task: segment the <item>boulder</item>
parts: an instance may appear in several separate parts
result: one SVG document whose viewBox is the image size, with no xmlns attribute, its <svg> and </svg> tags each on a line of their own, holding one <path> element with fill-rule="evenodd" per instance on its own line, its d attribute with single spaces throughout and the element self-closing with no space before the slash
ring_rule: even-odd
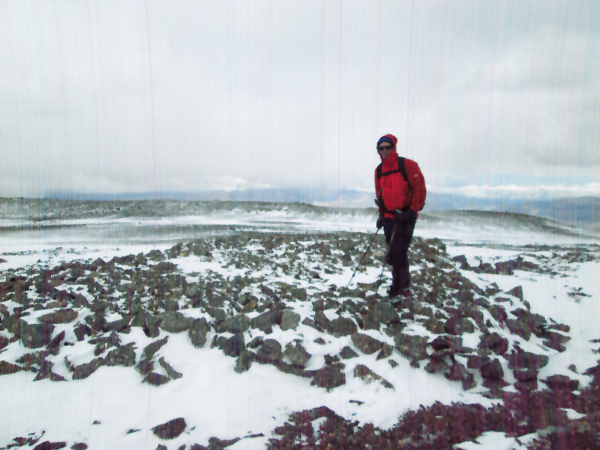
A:
<svg viewBox="0 0 600 450">
<path fill-rule="evenodd" d="M 47 349 L 49 353 L 53 355 L 57 355 L 60 349 L 60 344 L 63 340 L 64 339 L 66 334 L 64 330 L 56 336 L 47 346 Z"/>
<path fill-rule="evenodd" d="M 454 335 L 461 335 L 467 333 L 473 333 L 475 330 L 475 326 L 471 320 L 471 319 L 464 317 L 459 317 L 454 315 L 447 320 L 443 328 L 445 332 Z"/>
<path fill-rule="evenodd" d="M 188 331 L 188 335 L 194 347 L 198 348 L 202 348 L 205 344 L 207 340 L 207 334 L 210 330 L 210 326 L 205 318 L 199 318 L 192 321 L 189 327 Z"/>
<path fill-rule="evenodd" d="M 175 370 L 175 369 L 165 361 L 163 357 L 159 358 L 159 363 L 167 373 L 167 374 L 170 378 L 174 380 L 177 379 L 182 378 L 183 375 Z"/>
<path fill-rule="evenodd" d="M 74 333 L 78 340 L 78 341 L 82 341 L 87 336 L 91 336 L 91 328 L 88 326 L 84 324 L 81 323 L 73 329 Z"/>
<path fill-rule="evenodd" d="M 54 329 L 54 325 L 48 323 L 40 324 L 29 324 L 21 319 L 19 322 L 19 332 L 20 338 L 25 347 L 34 348 L 45 346 L 50 343 L 52 334 Z"/>
<path fill-rule="evenodd" d="M 245 348 L 245 339 L 243 333 L 238 333 L 222 341 L 219 346 L 227 356 L 239 356 Z"/>
<path fill-rule="evenodd" d="M 343 371 L 344 365 L 340 363 L 336 364 L 325 365 L 322 369 L 317 371 L 314 375 L 311 385 L 315 385 L 321 387 L 326 388 L 328 391 L 342 385 L 346 383 L 345 375 Z"/>
<path fill-rule="evenodd" d="M 172 299 L 167 299 L 163 301 L 165 311 L 177 311 L 180 309 L 179 304 L 178 302 Z"/>
<path fill-rule="evenodd" d="M 173 439 L 181 435 L 185 429 L 187 425 L 183 418 L 177 418 L 160 425 L 158 425 L 152 428 L 153 433 L 160 439 L 166 440 Z"/>
<path fill-rule="evenodd" d="M 255 354 L 253 352 L 243 349 L 237 359 L 235 368 L 235 372 L 242 373 L 248 371 L 251 365 L 255 358 Z"/>
<path fill-rule="evenodd" d="M 550 331 L 545 331 L 543 334 L 544 341 L 544 345 L 560 352 L 565 352 L 566 348 L 564 344 L 570 340 L 570 337 L 556 332 Z"/>
<path fill-rule="evenodd" d="M 168 311 L 159 315 L 159 327 L 165 331 L 172 333 L 177 333 L 182 332 L 188 330 L 190 325 L 194 319 L 186 317 L 181 313 L 177 311 Z"/>
<path fill-rule="evenodd" d="M 272 334 L 272 327 L 277 324 L 277 315 L 275 310 L 271 309 L 258 316 L 251 319 L 251 327 L 256 328 L 262 331 L 267 334 Z"/>
<path fill-rule="evenodd" d="M 0 375 L 4 375 L 11 374 L 21 371 L 22 369 L 20 366 L 9 363 L 5 361 L 0 361 Z"/>
<path fill-rule="evenodd" d="M 153 342 L 147 345 L 144 349 L 142 353 L 144 359 L 151 360 L 156 352 L 165 345 L 168 341 L 168 336 L 165 336 L 164 338 Z"/>
<path fill-rule="evenodd" d="M 425 336 L 413 335 L 409 335 L 400 333 L 395 336 L 396 347 L 400 353 L 412 360 L 421 360 L 427 358 L 427 346 L 429 338 Z"/>
<path fill-rule="evenodd" d="M 285 310 L 282 313 L 282 318 L 280 326 L 282 330 L 286 331 L 291 329 L 294 330 L 296 329 L 300 321 L 301 316 L 293 311 Z"/>
<path fill-rule="evenodd" d="M 215 326 L 215 330 L 220 333 L 227 332 L 234 334 L 238 333 L 242 333 L 250 328 L 250 320 L 245 314 L 239 314 L 235 316 L 228 317 L 223 321 L 219 324 Z"/>
<path fill-rule="evenodd" d="M 104 364 L 104 360 L 101 358 L 96 358 L 89 363 L 78 366 L 74 368 L 72 379 L 75 380 L 84 379 L 88 377 Z"/>
<path fill-rule="evenodd" d="M 474 375 L 466 369 L 463 365 L 454 360 L 452 366 L 443 374 L 446 378 L 452 381 L 461 381 L 463 386 L 463 390 L 467 390 L 475 387 L 476 383 L 474 379 Z"/>
<path fill-rule="evenodd" d="M 378 360 L 386 358 L 392 355 L 394 347 L 388 344 L 384 343 L 376 358 L 376 360 Z"/>
<path fill-rule="evenodd" d="M 334 320 L 330 321 L 326 321 L 325 326 L 329 334 L 338 337 L 349 335 L 351 335 L 356 332 L 357 326 L 353 320 L 349 318 L 339 317 Z"/>
<path fill-rule="evenodd" d="M 305 366 L 308 361 L 312 355 L 305 350 L 300 341 L 292 341 L 286 345 L 286 348 L 284 353 L 287 358 L 294 364 L 302 366 Z"/>
<path fill-rule="evenodd" d="M 352 341 L 357 348 L 366 354 L 372 354 L 378 351 L 383 347 L 383 343 L 365 334 L 358 333 L 354 333 L 351 337 Z"/>
<path fill-rule="evenodd" d="M 509 330 L 514 334 L 519 336 L 527 341 L 530 339 L 532 333 L 530 328 L 528 324 L 522 320 L 516 319 L 507 319 L 505 322 Z"/>
<path fill-rule="evenodd" d="M 67 309 L 63 309 L 38 317 L 38 321 L 42 323 L 59 324 L 64 324 L 69 323 L 73 321 L 78 317 L 78 313 L 72 309 L 68 308 Z"/>
<path fill-rule="evenodd" d="M 155 372 L 151 372 L 146 375 L 146 377 L 142 381 L 156 387 L 163 385 L 169 382 L 170 378 L 166 376 L 159 374 Z"/>
<path fill-rule="evenodd" d="M 509 344 L 508 340 L 502 337 L 497 333 L 483 334 L 480 338 L 479 348 L 488 349 L 495 353 L 499 355 L 506 353 L 508 349 Z"/>
<path fill-rule="evenodd" d="M 371 371 L 366 365 L 358 364 L 354 370 L 354 376 L 363 380 L 367 384 L 374 382 L 379 382 L 385 387 L 389 389 L 394 389 L 393 385 L 383 378 L 377 374 Z"/>
<path fill-rule="evenodd" d="M 389 303 L 385 302 L 378 302 L 376 306 L 376 313 L 378 320 L 382 323 L 387 324 L 396 323 L 400 323 L 400 318 L 397 312 L 393 306 Z"/>
<path fill-rule="evenodd" d="M 571 379 L 567 376 L 563 375 L 553 375 L 543 380 L 544 382 L 551 390 L 555 391 L 560 390 L 573 391 L 579 389 L 579 381 Z"/>
<path fill-rule="evenodd" d="M 104 359 L 104 364 L 107 366 L 118 366 L 131 367 L 135 365 L 135 361 L 136 357 L 135 353 L 134 348 L 135 343 L 132 342 L 126 345 L 118 347 L 109 352 Z"/>
<path fill-rule="evenodd" d="M 352 347 L 346 346 L 341 350 L 340 355 L 343 359 L 349 359 L 360 356 L 351 348 Z"/>
<path fill-rule="evenodd" d="M 258 361 L 265 363 L 275 363 L 282 358 L 282 348 L 278 341 L 271 339 L 267 339 L 260 347 L 257 353 L 257 357 Z"/>
<path fill-rule="evenodd" d="M 489 380 L 502 380 L 504 377 L 504 373 L 501 364 L 497 359 L 493 359 L 486 363 L 481 366 L 480 370 L 482 378 Z"/>
<path fill-rule="evenodd" d="M 549 361 L 549 357 L 546 355 L 532 353 L 523 351 L 517 348 L 510 354 L 505 357 L 508 361 L 508 367 L 512 369 L 531 369 L 538 370 L 547 365 Z"/>
</svg>

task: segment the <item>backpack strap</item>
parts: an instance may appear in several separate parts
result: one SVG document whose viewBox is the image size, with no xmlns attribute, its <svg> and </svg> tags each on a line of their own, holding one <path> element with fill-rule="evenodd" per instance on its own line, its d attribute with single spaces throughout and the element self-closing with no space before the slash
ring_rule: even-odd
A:
<svg viewBox="0 0 600 450">
<path fill-rule="evenodd" d="M 400 173 L 403 177 L 405 181 L 406 182 L 410 184 L 407 173 L 406 171 L 404 162 L 405 158 L 399 156 L 398 159 L 398 169 L 382 173 L 382 162 L 377 168 L 377 177 L 380 178 L 383 176 L 387 176 L 396 173 Z"/>
<path fill-rule="evenodd" d="M 408 183 L 412 190 L 412 188 L 409 181 L 404 162 L 405 158 L 398 156 L 398 169 L 382 173 L 382 162 L 378 165 L 376 170 L 377 178 L 379 179 L 383 176 L 387 176 L 395 173 L 399 173 L 403 176 L 404 180 Z M 384 213 L 391 213 L 394 211 L 389 211 L 385 206 L 381 195 L 379 199 L 379 205 Z"/>
</svg>

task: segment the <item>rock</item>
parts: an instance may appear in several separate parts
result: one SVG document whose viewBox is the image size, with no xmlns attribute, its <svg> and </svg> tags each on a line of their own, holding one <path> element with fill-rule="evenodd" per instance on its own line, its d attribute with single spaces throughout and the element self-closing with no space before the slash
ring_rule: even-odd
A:
<svg viewBox="0 0 600 450">
<path fill-rule="evenodd" d="M 337 319 L 330 321 L 326 321 L 325 327 L 330 334 L 336 337 L 350 335 L 356 332 L 357 328 L 355 322 L 351 319 L 342 317 L 338 317 Z"/>
<path fill-rule="evenodd" d="M 74 367 L 73 375 L 72 379 L 75 380 L 84 379 L 88 377 L 104 364 L 104 360 L 101 358 L 96 358 L 89 363 L 80 365 L 81 366 Z"/>
<path fill-rule="evenodd" d="M 346 346 L 341 350 L 340 355 L 343 359 L 349 359 L 360 356 L 351 348 L 352 347 Z"/>
<path fill-rule="evenodd" d="M 171 299 L 167 299 L 163 301 L 165 311 L 177 311 L 180 309 L 179 304 L 177 301 Z"/>
<path fill-rule="evenodd" d="M 442 335 L 437 337 L 431 342 L 429 344 L 435 351 L 448 349 L 452 350 L 453 354 L 459 351 L 462 347 L 462 337 L 456 336 L 446 335 Z"/>
<path fill-rule="evenodd" d="M 188 330 L 191 323 L 194 319 L 186 317 L 181 313 L 177 311 L 168 311 L 159 315 L 159 327 L 164 330 L 171 333 L 177 333 L 182 332 Z"/>
<path fill-rule="evenodd" d="M 107 309 L 109 309 L 110 305 L 108 302 L 96 299 L 92 303 L 90 307 L 91 311 L 94 313 L 102 313 L 106 312 Z"/>
<path fill-rule="evenodd" d="M 251 320 L 251 327 L 256 328 L 262 331 L 267 334 L 272 334 L 272 327 L 277 323 L 277 319 L 276 314 L 274 310 L 268 310 L 262 314 L 252 319 Z"/>
<path fill-rule="evenodd" d="M 505 322 L 508 328 L 512 333 L 517 335 L 521 337 L 528 342 L 531 336 L 531 330 L 528 324 L 522 320 L 516 319 L 507 319 Z"/>
<path fill-rule="evenodd" d="M 513 368 L 513 375 L 517 381 L 532 381 L 537 380 L 538 375 L 538 371 L 535 367 L 528 368 Z"/>
<path fill-rule="evenodd" d="M 543 380 L 546 385 L 553 391 L 560 390 L 573 391 L 579 389 L 579 381 L 571 379 L 567 376 L 563 375 L 553 375 Z"/>
<path fill-rule="evenodd" d="M 365 334 L 358 333 L 354 333 L 351 337 L 352 341 L 357 348 L 366 354 L 372 354 L 379 350 L 383 347 L 383 343 Z"/>
<path fill-rule="evenodd" d="M 400 318 L 397 312 L 391 304 L 386 302 L 378 302 L 376 306 L 376 311 L 377 317 L 379 321 L 385 324 L 400 323 Z"/>
<path fill-rule="evenodd" d="M 205 318 L 201 318 L 193 320 L 189 327 L 188 331 L 188 335 L 194 347 L 198 348 L 202 348 L 205 344 L 207 340 L 207 334 L 210 330 L 210 326 Z"/>
<path fill-rule="evenodd" d="M 259 349 L 257 353 L 257 360 L 264 363 L 275 363 L 282 358 L 282 348 L 278 341 L 271 339 L 266 339 Z"/>
<path fill-rule="evenodd" d="M 34 450 L 54 450 L 61 449 L 66 447 L 66 442 L 54 442 L 46 441 L 40 444 L 39 444 L 34 447 Z"/>
<path fill-rule="evenodd" d="M 52 372 L 53 363 L 49 361 L 43 360 L 40 366 L 40 369 L 33 381 L 37 381 L 48 378 L 52 381 L 66 381 L 66 379 L 59 375 Z"/>
<path fill-rule="evenodd" d="M 443 372 L 447 371 L 450 367 L 447 362 L 446 362 L 442 359 L 431 359 L 427 364 L 424 369 L 429 373 L 431 374 L 439 372 Z"/>
<path fill-rule="evenodd" d="M 482 365 L 480 369 L 482 378 L 489 380 L 502 380 L 504 377 L 504 373 L 502 367 L 500 363 L 497 359 L 494 359 Z"/>
<path fill-rule="evenodd" d="M 471 319 L 465 317 L 461 318 L 454 315 L 448 319 L 443 327 L 444 331 L 452 335 L 461 335 L 467 333 L 473 333 L 475 330 L 475 326 L 471 320 Z"/>
<path fill-rule="evenodd" d="M 518 351 L 521 349 L 516 349 L 510 354 L 505 357 L 508 361 L 508 367 L 512 369 L 533 369 L 538 370 L 547 365 L 549 361 L 549 357 L 547 355 L 543 355 L 527 352 L 522 351 Z"/>
<path fill-rule="evenodd" d="M 566 348 L 563 344 L 569 341 L 571 337 L 555 332 L 549 331 L 545 331 L 543 335 L 544 339 L 544 345 L 560 352 L 565 352 Z"/>
<path fill-rule="evenodd" d="M 84 337 L 87 336 L 91 336 L 91 328 L 88 326 L 84 324 L 79 324 L 78 326 L 73 329 L 74 333 L 79 341 L 81 341 L 86 338 Z"/>
<path fill-rule="evenodd" d="M 251 342 L 246 345 L 247 348 L 257 348 L 261 346 L 264 342 L 264 338 L 261 336 L 256 336 Z"/>
<path fill-rule="evenodd" d="M 492 334 L 482 335 L 480 338 L 479 348 L 488 349 L 499 355 L 506 353 L 508 348 L 509 344 L 508 340 L 502 337 L 497 333 L 490 333 Z"/>
<path fill-rule="evenodd" d="M 163 424 L 156 426 L 152 428 L 153 433 L 159 438 L 165 440 L 173 439 L 181 435 L 185 429 L 187 425 L 183 418 L 177 418 Z"/>
<path fill-rule="evenodd" d="M 363 380 L 367 384 L 377 381 L 381 383 L 385 387 L 389 389 L 394 389 L 393 385 L 387 381 L 377 374 L 371 371 L 366 365 L 358 364 L 354 370 L 354 376 Z"/>
<path fill-rule="evenodd" d="M 308 361 L 312 355 L 305 350 L 300 341 L 294 341 L 287 344 L 284 354 L 292 363 L 301 366 L 305 366 Z"/>
<path fill-rule="evenodd" d="M 239 315 L 228 317 L 222 322 L 215 327 L 216 331 L 221 333 L 224 332 L 228 332 L 234 334 L 238 333 L 242 333 L 246 331 L 250 328 L 250 320 L 247 316 L 243 314 L 239 314 Z"/>
<path fill-rule="evenodd" d="M 219 346 L 223 350 L 226 355 L 231 356 L 239 356 L 245 348 L 245 339 L 243 333 L 238 333 L 224 340 Z"/>
<path fill-rule="evenodd" d="M 463 385 L 463 389 L 466 390 L 470 389 L 476 385 L 474 379 L 474 375 L 466 369 L 463 365 L 456 361 L 453 361 L 453 363 L 449 370 L 444 373 L 444 376 L 448 379 L 452 381 L 461 381 Z"/>
<path fill-rule="evenodd" d="M 147 345 L 144 349 L 142 355 L 143 353 L 143 358 L 150 360 L 153 358 L 154 354 L 168 342 L 168 336 L 165 336 L 164 338 L 153 342 Z"/>
<path fill-rule="evenodd" d="M 513 296 L 517 298 L 522 302 L 524 301 L 523 291 L 522 286 L 518 286 L 505 293 Z"/>
<path fill-rule="evenodd" d="M 249 370 L 250 367 L 255 358 L 255 354 L 253 352 L 246 350 L 242 350 L 236 362 L 236 365 L 234 370 L 238 373 L 242 373 Z"/>
<path fill-rule="evenodd" d="M 88 448 L 87 444 L 83 443 L 76 443 L 71 446 L 71 450 L 87 450 Z"/>
<path fill-rule="evenodd" d="M 132 342 L 124 346 L 119 347 L 113 350 L 108 353 L 104 360 L 106 366 L 118 366 L 131 367 L 135 365 L 135 361 L 136 357 L 135 353 L 134 348 L 135 343 Z"/>
<path fill-rule="evenodd" d="M 153 370 L 154 366 L 154 361 L 152 360 L 146 359 L 142 359 L 135 368 L 143 375 L 145 375 L 149 373 Z"/>
<path fill-rule="evenodd" d="M 317 338 L 312 342 L 314 342 L 320 345 L 325 345 L 326 343 L 326 342 L 323 338 L 319 337 Z"/>
<path fill-rule="evenodd" d="M 381 349 L 376 358 L 376 360 L 378 360 L 386 358 L 392 355 L 394 347 L 388 344 L 384 343 Z"/>
<path fill-rule="evenodd" d="M 159 327 L 160 319 L 149 313 L 144 314 L 144 322 L 143 329 L 145 333 L 148 337 L 153 338 L 158 337 L 160 333 Z"/>
<path fill-rule="evenodd" d="M 38 317 L 38 321 L 42 323 L 60 324 L 64 324 L 69 323 L 73 321 L 77 318 L 78 314 L 77 312 L 69 308 L 70 309 L 63 309 Z"/>
<path fill-rule="evenodd" d="M 410 335 L 400 333 L 395 336 L 396 347 L 400 353 L 412 360 L 421 360 L 427 358 L 427 345 L 429 338 L 424 336 Z"/>
<path fill-rule="evenodd" d="M 11 374 L 21 371 L 22 369 L 20 366 L 9 363 L 5 361 L 0 361 L 0 375 L 4 375 Z"/>
<path fill-rule="evenodd" d="M 214 321 L 215 323 L 219 323 L 223 321 L 227 318 L 227 314 L 226 313 L 223 309 L 219 308 L 209 308 L 208 311 L 211 316 L 215 319 Z"/>
<path fill-rule="evenodd" d="M 182 378 L 183 375 L 175 370 L 165 361 L 163 357 L 159 358 L 159 363 L 167 373 L 170 378 L 174 380 L 177 379 Z"/>
<path fill-rule="evenodd" d="M 508 318 L 506 310 L 503 306 L 499 305 L 492 305 L 489 307 L 489 311 L 493 318 L 497 321 L 501 323 L 502 323 Z"/>
<path fill-rule="evenodd" d="M 57 355 L 60 349 L 60 344 L 65 337 L 65 331 L 63 331 L 57 335 L 47 346 L 47 349 L 49 353 L 53 355 Z"/>
<path fill-rule="evenodd" d="M 326 388 L 328 391 L 338 386 L 344 385 L 346 382 L 345 375 L 343 371 L 344 365 L 342 364 L 330 364 L 332 365 L 327 365 L 322 368 L 315 373 L 311 385 L 316 385 L 320 387 Z"/>
<path fill-rule="evenodd" d="M 51 324 L 29 324 L 21 319 L 19 322 L 19 332 L 22 343 L 29 348 L 36 348 L 44 346 L 50 343 L 52 334 L 55 326 Z"/>
<path fill-rule="evenodd" d="M 299 324 L 301 316 L 293 311 L 285 310 L 282 313 L 282 318 L 280 327 L 284 331 L 291 330 L 289 329 L 295 330 Z"/>
<path fill-rule="evenodd" d="M 0 335 L 0 350 L 8 346 L 10 342 L 9 339 L 4 336 Z"/>
<path fill-rule="evenodd" d="M 170 378 L 166 376 L 159 374 L 155 372 L 151 372 L 146 375 L 146 377 L 142 381 L 156 387 L 163 385 L 169 382 Z"/>
</svg>

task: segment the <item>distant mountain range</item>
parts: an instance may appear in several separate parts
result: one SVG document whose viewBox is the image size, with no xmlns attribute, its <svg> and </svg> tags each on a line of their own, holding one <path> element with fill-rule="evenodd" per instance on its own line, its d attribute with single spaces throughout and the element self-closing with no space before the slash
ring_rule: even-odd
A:
<svg viewBox="0 0 600 450">
<path fill-rule="evenodd" d="M 347 190 L 321 192 L 315 189 L 305 188 L 288 188 L 286 189 L 256 189 L 225 191 L 211 191 L 187 193 L 175 192 L 103 194 L 79 194 L 49 193 L 48 198 L 76 200 L 82 201 L 99 200 L 112 201 L 158 199 L 169 199 L 185 201 L 198 201 L 219 200 L 236 202 L 251 201 L 295 203 L 303 203 L 336 208 L 372 207 L 374 194 L 366 192 Z M 496 211 L 520 213 L 542 217 L 600 232 L 600 197 L 563 198 L 536 200 L 493 198 L 478 198 L 456 195 L 429 193 L 424 212 L 463 210 Z"/>
</svg>

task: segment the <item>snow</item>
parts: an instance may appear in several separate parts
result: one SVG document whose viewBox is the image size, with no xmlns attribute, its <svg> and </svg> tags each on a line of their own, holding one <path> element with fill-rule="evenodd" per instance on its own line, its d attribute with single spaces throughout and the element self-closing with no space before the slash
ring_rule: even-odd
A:
<svg viewBox="0 0 600 450">
<path fill-rule="evenodd" d="M 46 429 L 43 440 L 86 442 L 91 449 L 155 449 L 161 441 L 153 435 L 150 428 L 177 417 L 184 417 L 187 422 L 186 432 L 168 443 L 170 448 L 197 443 L 206 445 L 210 437 L 228 439 L 262 433 L 264 437 L 243 439 L 228 448 L 235 450 L 263 448 L 275 427 L 282 425 L 291 412 L 325 406 L 346 418 L 384 428 L 392 427 L 403 412 L 439 401 L 445 404 L 453 402 L 476 403 L 488 406 L 494 402 L 474 391 L 463 391 L 459 384 L 411 367 L 408 360 L 396 353 L 391 357 L 399 365 L 392 369 L 388 359 L 377 361 L 375 355 L 365 355 L 346 361 L 346 384 L 329 392 L 310 386 L 310 379 L 287 375 L 268 365 L 253 364 L 249 371 L 242 374 L 234 372 L 235 359 L 226 356 L 217 349 L 192 347 L 186 333 L 170 334 L 168 343 L 157 353 L 185 376 L 158 388 L 140 382 L 140 375 L 130 368 L 102 367 L 87 379 L 60 383 L 47 380 L 32 382 L 35 374 L 26 372 L 0 377 L 0 418 L 0 445 L 6 445 L 14 437 Z M 208 232 L 185 232 L 183 237 L 169 232 L 148 232 L 150 228 L 177 225 L 235 225 L 243 228 L 260 224 L 274 231 L 374 231 L 374 220 L 360 216 L 341 215 L 321 216 L 283 212 L 256 212 L 233 211 L 227 214 L 139 220 L 134 219 L 65 220 L 54 222 L 60 225 L 85 225 L 72 234 L 70 228 L 11 232 L 0 235 L 0 257 L 8 261 L 0 265 L 0 280 L 10 271 L 29 266 L 55 266 L 64 261 L 104 259 L 171 247 L 176 241 L 208 236 Z M 579 374 L 597 363 L 597 345 L 590 341 L 600 338 L 600 284 L 597 280 L 600 262 L 579 263 L 564 277 L 518 271 L 512 276 L 461 272 L 481 287 L 495 281 L 503 292 L 520 285 L 532 310 L 572 327 L 566 351 L 552 356 L 550 364 L 540 371 L 540 380 L 554 374 L 565 374 L 585 385 L 591 378 L 573 373 L 568 367 L 574 363 Z M 418 223 L 415 235 L 446 240 L 450 256 L 465 255 L 470 265 L 512 259 L 524 252 L 518 250 L 469 246 L 463 244 L 492 242 L 505 245 L 562 243 L 569 245 L 584 243 L 584 239 L 516 228 L 508 229 L 466 221 L 454 223 Z M 344 345 L 350 345 L 350 336 L 332 342 L 329 336 L 304 325 L 299 325 L 306 347 L 313 356 L 307 369 L 319 369 L 326 355 L 338 353 Z M 211 271 L 227 278 L 246 273 L 248 269 L 237 269 L 220 264 L 217 252 L 212 261 L 193 255 L 172 259 L 184 273 L 206 274 Z M 474 443 L 459 444 L 462 449 L 523 449 L 532 436 L 516 439 L 500 433 L 487 432 Z M 352 375 L 357 364 L 364 364 L 395 386 L 393 391 L 377 383 L 366 384 Z M 90 344 L 79 342 L 69 348 L 69 359 L 76 365 L 91 361 Z M 355 268 L 340 266 L 340 273 L 333 274 L 314 285 L 346 286 Z M 138 328 L 122 336 L 122 343 L 136 342 L 138 355 L 151 340 Z M 355 274 L 354 282 L 372 282 L 379 277 L 382 269 L 371 267 Z M 251 276 L 294 283 L 293 278 L 266 269 Z M 28 349 L 13 346 L 10 352 L 2 352 L 2 360 L 12 360 L 26 353 Z M 292 340 L 295 335 L 275 327 L 272 336 L 283 344 Z M 524 350 L 545 353 L 533 335 L 530 342 L 519 342 Z M 49 357 L 57 374 L 66 375 L 68 371 L 62 359 Z M 567 294 L 579 286 L 588 296 L 576 301 Z M 464 336 L 464 345 L 477 346 L 478 334 Z M 126 227 L 111 238 L 108 231 L 111 226 Z M 297 305 L 303 319 L 310 313 L 306 305 Z M 431 334 L 422 327 L 414 327 L 413 333 L 423 335 Z M 368 329 L 365 333 L 384 341 L 384 336 Z M 14 226 L 16 221 L 1 219 L 0 226 Z M 28 322 L 49 311 L 39 311 L 28 317 Z M 9 301 L 2 304 L 11 310 L 20 304 Z M 187 309 L 184 313 L 192 318 L 202 316 Z M 325 346 L 313 342 L 318 336 L 326 340 Z M 82 321 L 88 311 L 82 308 L 77 320 Z M 567 410 L 569 417 L 580 417 L 575 411 Z M 252 337 L 263 334 L 252 329 Z M 161 331 L 160 339 L 168 334 Z"/>
</svg>

